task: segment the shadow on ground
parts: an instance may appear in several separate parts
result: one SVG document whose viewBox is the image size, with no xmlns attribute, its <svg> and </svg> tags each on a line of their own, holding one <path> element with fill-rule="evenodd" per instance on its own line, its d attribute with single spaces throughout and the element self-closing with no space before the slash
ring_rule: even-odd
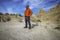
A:
<svg viewBox="0 0 60 40">
<path fill-rule="evenodd" d="M 36 24 L 32 24 L 32 28 L 36 27 L 37 26 L 38 26 L 37 22 Z"/>
</svg>

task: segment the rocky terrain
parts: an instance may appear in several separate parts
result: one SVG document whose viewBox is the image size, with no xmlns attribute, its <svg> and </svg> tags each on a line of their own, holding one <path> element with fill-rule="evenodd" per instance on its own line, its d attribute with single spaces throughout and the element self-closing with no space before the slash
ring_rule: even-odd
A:
<svg viewBox="0 0 60 40">
<path fill-rule="evenodd" d="M 60 40 L 60 4 L 59 4 L 55 7 L 51 8 L 49 12 L 46 12 L 42 9 L 40 10 L 38 14 L 34 15 L 32 15 L 31 20 L 32 29 L 29 30 L 28 28 L 25 29 L 24 27 L 25 25 L 24 21 L 24 17 L 20 16 L 22 15 L 16 14 L 4 14 L 4 15 L 0 13 L 0 40 Z"/>
</svg>

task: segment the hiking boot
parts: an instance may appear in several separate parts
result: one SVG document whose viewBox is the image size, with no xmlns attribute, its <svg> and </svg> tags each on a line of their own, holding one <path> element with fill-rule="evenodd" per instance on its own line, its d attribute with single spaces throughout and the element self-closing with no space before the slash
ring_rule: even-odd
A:
<svg viewBox="0 0 60 40">
<path fill-rule="evenodd" d="M 31 27 L 28 28 L 31 29 Z"/>
<path fill-rule="evenodd" d="M 23 27 L 26 28 L 28 27 Z"/>
</svg>

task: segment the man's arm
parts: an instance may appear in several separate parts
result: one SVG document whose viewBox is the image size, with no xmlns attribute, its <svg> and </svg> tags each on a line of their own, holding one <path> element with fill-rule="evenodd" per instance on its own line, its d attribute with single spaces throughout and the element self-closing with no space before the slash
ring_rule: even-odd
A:
<svg viewBox="0 0 60 40">
<path fill-rule="evenodd" d="M 30 17 L 32 14 L 32 10 L 30 8 Z"/>
</svg>

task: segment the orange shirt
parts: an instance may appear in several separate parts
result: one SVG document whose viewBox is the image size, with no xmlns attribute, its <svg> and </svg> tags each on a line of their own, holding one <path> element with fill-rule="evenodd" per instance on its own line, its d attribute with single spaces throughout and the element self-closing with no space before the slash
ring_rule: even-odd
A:
<svg viewBox="0 0 60 40">
<path fill-rule="evenodd" d="M 32 14 L 32 10 L 30 9 L 26 9 L 24 13 L 24 16 L 31 16 Z"/>
</svg>

